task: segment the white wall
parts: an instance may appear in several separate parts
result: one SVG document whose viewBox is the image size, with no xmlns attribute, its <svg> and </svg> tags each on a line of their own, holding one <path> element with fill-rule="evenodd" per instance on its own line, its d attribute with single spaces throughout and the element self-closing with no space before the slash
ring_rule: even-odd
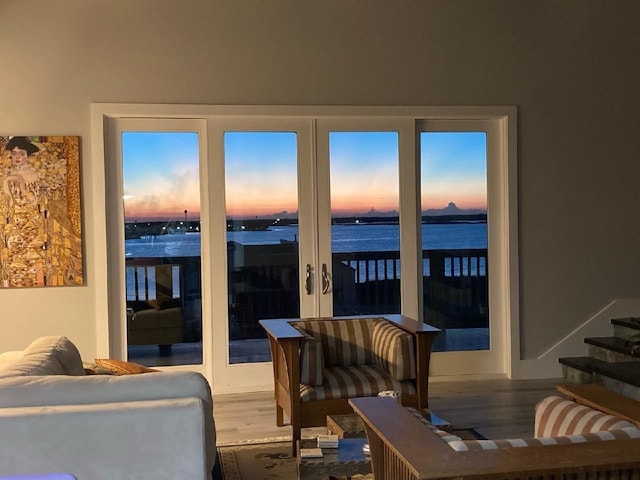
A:
<svg viewBox="0 0 640 480">
<path fill-rule="evenodd" d="M 637 0 L 535 0 L 209 0 L 1 0 L 0 57 L 0 135 L 81 135 L 82 143 L 85 258 L 87 262 L 85 287 L 1 290 L 0 351 L 22 347 L 38 334 L 65 334 L 77 342 L 85 358 L 98 355 L 94 315 L 108 293 L 95 285 L 106 274 L 93 264 L 104 249 L 103 201 L 90 190 L 100 165 L 91 164 L 90 102 L 235 104 L 354 105 L 518 105 L 522 353 L 525 358 L 536 358 L 613 300 L 640 297 L 640 251 L 635 221 L 640 210 L 639 179 L 640 44 L 636 34 L 640 16 Z"/>
</svg>

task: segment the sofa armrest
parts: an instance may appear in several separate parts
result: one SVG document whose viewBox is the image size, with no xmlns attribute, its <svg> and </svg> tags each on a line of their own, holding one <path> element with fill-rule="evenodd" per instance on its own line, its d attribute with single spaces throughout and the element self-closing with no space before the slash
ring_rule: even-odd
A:
<svg viewBox="0 0 640 480">
<path fill-rule="evenodd" d="M 194 372 L 157 372 L 137 375 L 114 376 L 110 375 L 72 376 L 60 375 L 11 377 L 0 380 L 0 410 L 4 407 L 39 406 L 48 405 L 73 405 L 116 402 L 123 402 L 174 398 L 197 397 L 212 406 L 210 387 L 208 382 L 201 374 Z"/>
<path fill-rule="evenodd" d="M 200 398 L 184 398 L 112 403 L 5 408 L 0 409 L 0 462 L 3 474 L 15 475 L 28 473 L 61 471 L 71 473 L 79 479 L 149 478 L 172 480 L 178 478 L 201 479 L 209 478 L 215 461 L 215 437 L 208 437 L 207 406 Z"/>
<path fill-rule="evenodd" d="M 465 452 L 456 452 L 404 408 L 391 399 L 371 397 L 350 398 L 349 402 L 364 423 L 371 449 L 371 458 L 374 477 L 408 480 L 439 479 L 472 479 L 555 478 L 577 474 L 582 477 L 606 478 L 623 474 L 631 477 L 640 474 L 640 439 L 625 439 L 612 442 L 587 442 L 576 444 L 499 449 Z"/>
</svg>

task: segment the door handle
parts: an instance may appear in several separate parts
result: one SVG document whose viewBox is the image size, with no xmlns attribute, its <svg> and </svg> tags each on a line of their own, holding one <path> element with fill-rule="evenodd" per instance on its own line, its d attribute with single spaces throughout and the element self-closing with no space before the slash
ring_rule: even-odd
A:
<svg viewBox="0 0 640 480">
<path fill-rule="evenodd" d="M 322 264 L 322 292 L 323 294 L 327 294 L 329 292 L 331 284 L 326 264 Z"/>
<path fill-rule="evenodd" d="M 313 292 L 313 270 L 311 265 L 307 263 L 306 267 L 305 280 L 305 286 L 306 294 L 310 296 Z"/>
</svg>

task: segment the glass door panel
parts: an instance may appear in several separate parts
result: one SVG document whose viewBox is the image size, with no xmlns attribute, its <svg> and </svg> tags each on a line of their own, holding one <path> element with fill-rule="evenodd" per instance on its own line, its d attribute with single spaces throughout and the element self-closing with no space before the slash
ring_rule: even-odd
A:
<svg viewBox="0 0 640 480">
<path fill-rule="evenodd" d="M 259 319 L 300 317 L 300 293 L 298 209 L 298 142 L 296 132 L 266 131 L 234 131 L 224 133 L 224 153 L 227 229 L 227 262 L 229 350 L 229 363 L 269 362 L 271 358 L 266 334 L 258 323 Z"/>
<path fill-rule="evenodd" d="M 421 193 L 423 268 L 424 321 L 441 329 L 442 333 L 435 340 L 433 351 L 459 351 L 486 350 L 490 349 L 489 312 L 487 202 L 487 134 L 483 132 L 441 132 L 420 132 Z"/>
<path fill-rule="evenodd" d="M 201 251 L 200 230 L 199 137 L 197 132 L 175 131 L 125 131 L 121 133 L 124 224 L 124 237 L 127 337 L 128 360 L 150 366 L 189 365 L 202 364 Z"/>
<path fill-rule="evenodd" d="M 332 274 L 331 291 L 333 299 L 333 315 L 400 313 L 400 229 L 399 224 L 398 133 L 382 131 L 331 131 L 329 135 L 329 159 L 330 177 Z M 323 264 L 321 270 L 323 293 L 329 292 L 329 281 Z"/>
</svg>

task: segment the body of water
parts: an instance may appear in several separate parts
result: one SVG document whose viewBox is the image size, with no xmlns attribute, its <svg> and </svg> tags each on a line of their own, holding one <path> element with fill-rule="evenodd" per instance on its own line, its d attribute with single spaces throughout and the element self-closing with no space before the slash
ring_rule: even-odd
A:
<svg viewBox="0 0 640 480">
<path fill-rule="evenodd" d="M 332 251 L 336 253 L 376 251 L 399 251 L 399 225 L 349 224 L 349 225 L 332 225 Z M 446 249 L 487 248 L 487 223 L 459 223 L 455 224 L 422 224 L 423 249 Z M 166 235 L 126 240 L 125 245 L 126 256 L 130 258 L 147 257 L 162 257 L 201 256 L 200 233 L 188 233 L 180 235 Z M 249 245 L 279 244 L 281 240 L 294 241 L 298 239 L 298 226 L 279 226 L 267 231 L 237 231 L 227 232 L 227 240 Z"/>
</svg>

